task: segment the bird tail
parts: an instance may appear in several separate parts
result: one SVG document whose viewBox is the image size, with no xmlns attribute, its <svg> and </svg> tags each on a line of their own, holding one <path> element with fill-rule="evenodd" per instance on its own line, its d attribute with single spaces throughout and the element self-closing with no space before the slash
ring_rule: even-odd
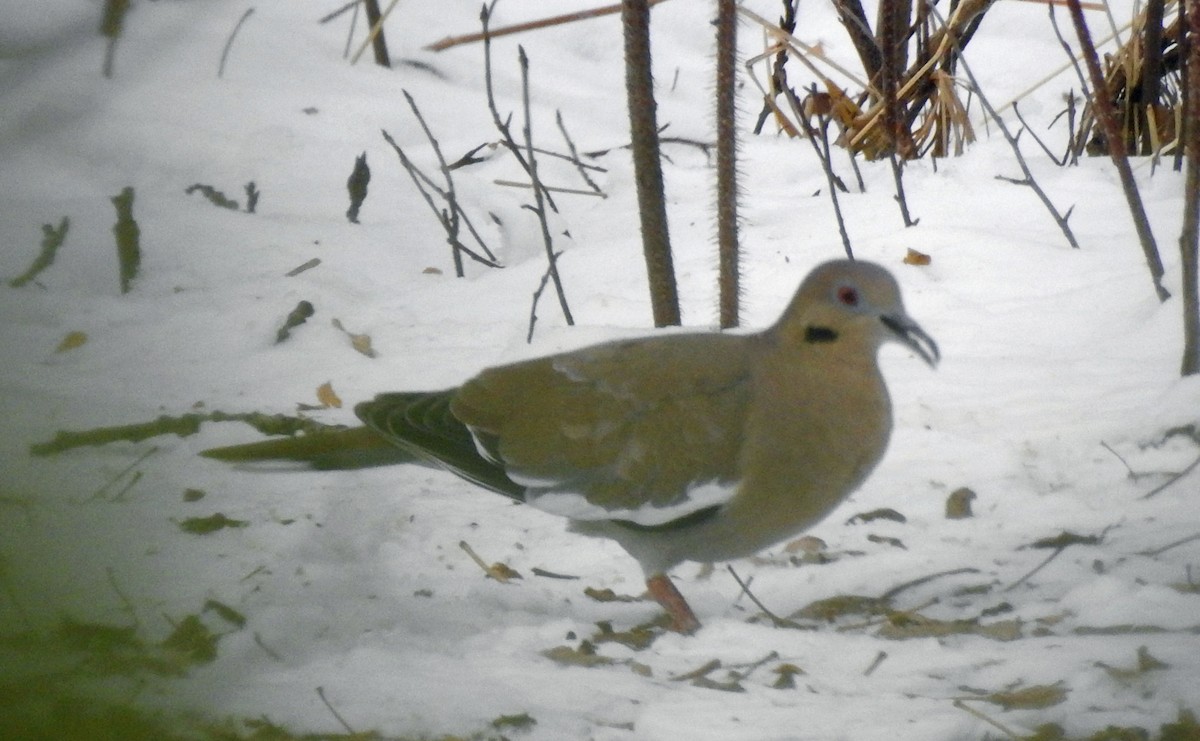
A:
<svg viewBox="0 0 1200 741">
<path fill-rule="evenodd" d="M 269 461 L 292 461 L 320 470 L 345 470 L 403 463 L 422 462 L 413 453 L 393 443 L 370 428 L 363 427 L 328 429 L 297 436 L 208 449 L 201 452 L 201 456 L 232 463 L 255 463 Z"/>
</svg>

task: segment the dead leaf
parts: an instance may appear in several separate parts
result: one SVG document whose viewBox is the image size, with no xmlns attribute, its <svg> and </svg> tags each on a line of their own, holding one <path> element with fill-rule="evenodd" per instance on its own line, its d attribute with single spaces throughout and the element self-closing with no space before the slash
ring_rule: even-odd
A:
<svg viewBox="0 0 1200 741">
<path fill-rule="evenodd" d="M 930 265 L 932 259 L 930 255 L 918 251 L 908 247 L 907 253 L 903 260 L 905 264 L 920 266 Z"/>
<path fill-rule="evenodd" d="M 346 329 L 338 319 L 334 318 L 331 323 L 335 328 L 345 333 L 350 339 L 352 347 L 358 352 L 368 357 L 373 358 L 377 357 L 377 353 L 373 349 L 370 335 L 353 333 Z"/>
<path fill-rule="evenodd" d="M 200 535 L 210 534 L 225 528 L 243 528 L 249 525 L 248 521 L 231 519 L 219 512 L 207 517 L 197 517 L 187 518 L 177 523 L 180 529 L 188 533 Z"/>
<path fill-rule="evenodd" d="M 88 340 L 88 335 L 81 331 L 71 331 L 66 334 L 55 349 L 55 353 L 60 353 L 75 349 L 84 345 Z"/>
<path fill-rule="evenodd" d="M 799 553 L 810 554 L 815 554 L 823 551 L 827 549 L 827 544 L 817 536 L 806 535 L 795 539 L 787 543 L 784 548 L 785 552 L 791 554 Z"/>
<path fill-rule="evenodd" d="M 542 655 L 560 664 L 570 666 L 577 666 L 589 668 L 614 664 L 616 660 L 595 653 L 594 646 L 585 642 L 577 649 L 566 646 L 559 646 L 543 651 Z"/>
<path fill-rule="evenodd" d="M 598 622 L 599 631 L 592 636 L 592 641 L 596 644 L 611 642 L 626 646 L 636 651 L 647 649 L 661 634 L 661 631 L 655 631 L 645 626 L 639 626 L 623 631 L 614 631 L 610 623 L 606 621 Z"/>
<path fill-rule="evenodd" d="M 900 523 L 906 523 L 907 519 L 903 514 L 891 508 L 881 508 L 854 515 L 846 521 L 846 525 L 851 525 L 863 523 L 868 523 L 879 519 L 888 520 Z"/>
<path fill-rule="evenodd" d="M 876 632 L 879 637 L 894 640 L 901 640 L 958 635 L 976 635 L 998 641 L 1009 641 L 1019 639 L 1022 634 L 1021 629 L 1022 625 L 1019 620 L 1007 620 L 986 624 L 982 624 L 974 620 L 941 620 L 930 618 L 915 612 L 893 612 L 888 615 L 888 621 Z"/>
<path fill-rule="evenodd" d="M 619 595 L 609 588 L 599 589 L 587 587 L 583 590 L 585 595 L 597 602 L 633 602 L 640 601 L 639 597 L 627 595 Z"/>
<path fill-rule="evenodd" d="M 342 401 L 339 396 L 335 393 L 332 387 L 331 381 L 328 381 L 317 388 L 316 395 L 320 403 L 326 408 L 342 408 Z"/>
<path fill-rule="evenodd" d="M 973 517 L 971 503 L 977 496 L 974 491 L 966 487 L 962 487 L 957 489 L 948 496 L 945 506 L 945 517 L 948 519 L 963 519 Z"/>
<path fill-rule="evenodd" d="M 889 609 L 890 602 L 886 599 L 857 595 L 841 595 L 833 597 L 815 601 L 789 616 L 795 618 L 804 618 L 832 622 L 837 619 L 848 616 L 873 616 L 883 614 Z"/>
<path fill-rule="evenodd" d="M 1005 710 L 1022 709 L 1043 709 L 1065 702 L 1069 690 L 1060 682 L 1052 685 L 1037 685 L 1017 690 L 997 692 L 978 698 L 1002 706 Z"/>
<path fill-rule="evenodd" d="M 1137 662 L 1136 666 L 1129 668 L 1111 666 L 1103 662 L 1095 662 L 1096 666 L 1104 669 L 1113 679 L 1123 683 L 1132 682 L 1148 672 L 1170 668 L 1170 665 L 1157 659 L 1150 654 L 1146 646 L 1140 646 L 1137 651 Z"/>
</svg>

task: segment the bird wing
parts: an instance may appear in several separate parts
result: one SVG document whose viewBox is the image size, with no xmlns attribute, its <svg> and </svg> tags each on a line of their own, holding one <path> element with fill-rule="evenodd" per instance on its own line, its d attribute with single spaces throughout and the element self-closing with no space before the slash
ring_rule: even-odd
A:
<svg viewBox="0 0 1200 741">
<path fill-rule="evenodd" d="M 440 465 L 477 485 L 519 500 L 524 500 L 525 487 L 512 481 L 506 474 L 503 467 L 481 456 L 467 427 L 450 412 L 450 402 L 457 390 L 436 392 L 401 392 L 380 394 L 371 401 L 358 404 L 355 409 L 357 416 L 369 427 L 391 442 L 423 459 Z"/>
<path fill-rule="evenodd" d="M 501 467 L 512 481 L 527 487 L 526 500 L 535 506 L 578 519 L 625 519 L 642 525 L 658 525 L 728 501 L 736 487 L 742 434 L 749 396 L 749 377 L 756 346 L 752 336 L 696 334 L 616 342 L 487 370 L 461 387 L 450 403 L 452 414 L 470 429 L 481 455 Z"/>
</svg>

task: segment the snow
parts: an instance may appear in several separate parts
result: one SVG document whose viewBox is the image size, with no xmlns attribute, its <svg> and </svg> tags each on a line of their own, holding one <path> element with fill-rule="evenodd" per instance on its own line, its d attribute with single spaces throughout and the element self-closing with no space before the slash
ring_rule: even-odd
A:
<svg viewBox="0 0 1200 741">
<path fill-rule="evenodd" d="M 1007 642 L 968 633 L 890 641 L 877 634 L 880 617 L 849 616 L 802 631 L 769 626 L 722 567 L 708 577 L 692 564 L 674 573 L 705 626 L 696 636 L 663 635 L 642 651 L 602 642 L 607 666 L 561 666 L 543 652 L 593 636 L 598 620 L 624 631 L 657 615 L 653 602 L 593 602 L 584 587 L 640 594 L 637 565 L 614 545 L 564 532 L 562 520 L 421 467 L 345 472 L 247 471 L 198 457 L 199 450 L 255 438 L 242 424 L 206 425 L 201 433 L 31 457 L 28 448 L 62 430 L 135 423 L 194 410 L 293 412 L 329 380 L 347 407 L 310 413 L 324 423 L 352 423 L 351 405 L 380 391 L 451 387 L 486 366 L 651 331 L 627 140 L 618 20 L 612 17 L 494 41 L 494 76 L 501 113 L 520 110 L 517 43 L 528 50 L 535 140 L 562 151 L 553 113 L 560 110 L 579 150 L 614 149 L 597 160 L 607 198 L 561 195 L 553 232 L 575 327 L 567 328 L 549 291 L 541 299 L 533 342 L 525 343 L 530 299 L 546 267 L 526 192 L 493 184 L 521 174 L 504 155 L 456 172 L 462 200 L 506 268 L 470 264 L 457 280 L 442 231 L 379 133 L 385 129 L 429 172 L 435 160 L 400 91 L 410 91 L 450 160 L 496 137 L 485 103 L 479 45 L 428 53 L 423 44 L 477 28 L 476 2 L 401 3 L 386 26 L 393 57 L 427 63 L 386 69 L 342 60 L 348 18 L 316 24 L 337 2 L 258 3 L 217 76 L 220 51 L 246 4 L 228 1 L 134 3 L 108 80 L 94 2 L 0 5 L 0 276 L 20 275 L 36 255 L 40 225 L 71 217 L 66 244 L 35 286 L 0 287 L 0 639 L 10 660 L 23 636 L 50 636 L 62 619 L 137 628 L 151 642 L 214 599 L 247 617 L 243 629 L 203 612 L 220 639 L 217 658 L 178 677 L 140 676 L 134 704 L 219 718 L 267 718 L 298 733 L 344 731 L 315 688 L 355 730 L 402 736 L 481 733 L 499 716 L 528 713 L 537 724 L 507 736 L 534 739 L 964 739 L 997 731 L 953 704 L 955 699 L 1058 682 L 1069 691 L 1060 705 L 1008 710 L 975 699 L 969 704 L 1023 733 L 1051 721 L 1082 735 L 1112 724 L 1156 728 L 1200 704 L 1200 593 L 1178 587 L 1200 555 L 1196 532 L 1197 471 L 1148 500 L 1141 497 L 1197 458 L 1196 441 L 1166 431 L 1200 422 L 1200 381 L 1178 377 L 1183 322 L 1178 300 L 1157 302 L 1111 162 L 1091 159 L 1062 170 L 1023 140 L 1035 176 L 1071 222 L 1082 248 L 1072 251 L 1031 191 L 994 178 L 1020 174 L 1006 143 L 978 118 L 980 139 L 962 158 L 911 163 L 904 181 L 917 226 L 903 229 L 886 164 L 863 165 L 868 192 L 841 196 L 856 256 L 886 264 L 902 283 L 909 312 L 939 341 L 944 360 L 935 373 L 900 347 L 882 351 L 897 423 L 887 456 L 864 486 L 811 533 L 828 544 L 829 563 L 794 565 L 781 547 L 733 566 L 776 615 L 837 595 L 875 595 L 935 573 L 970 568 L 899 591 L 892 606 L 943 619 L 1020 620 L 1021 638 Z M 823 176 L 807 143 L 746 134 L 742 140 L 745 325 L 771 323 L 811 266 L 842 254 Z M 660 121 L 673 137 L 711 139 L 711 10 L 677 0 L 652 10 Z M 709 329 L 716 318 L 711 161 L 693 146 L 667 145 L 666 186 L 685 325 Z M 996 4 L 967 53 L 987 95 L 999 107 L 1063 60 L 1040 5 Z M 1140 160 L 1134 165 L 1173 292 L 1178 296 L 1182 176 Z M 132 292 L 119 295 L 109 197 L 133 185 L 144 261 Z M 802 5 L 801 35 L 850 66 L 855 59 L 828 6 Z M 1076 80 L 1065 72 L 1021 102 L 1024 116 L 1046 128 Z M 263 192 L 256 215 L 222 210 L 183 189 L 207 182 L 239 201 L 249 180 Z M 364 150 L 373 174 L 358 226 L 347 223 L 345 179 Z M 712 681 L 767 658 L 731 693 L 672 679 L 720 659 Z M 219 512 L 248 524 L 203 536 L 181 533 L 179 522 Z M 506 585 L 485 578 L 458 543 L 525 576 Z M 312 301 L 317 314 L 279 345 L 274 332 L 298 300 Z M 494 26 L 545 15 L 543 2 L 503 0 Z M 945 497 L 964 485 L 977 492 L 972 519 L 946 520 Z M 1105 667 L 1133 669 L 1139 646 L 1169 666 L 1121 680 Z M 1030 545 L 1067 531 L 1086 538 L 1027 576 L 1054 551 Z M 331 319 L 371 338 L 377 359 L 357 354 Z M 847 524 L 856 512 L 896 508 L 908 521 Z M 546 181 L 580 187 L 570 167 L 542 158 Z M 742 131 L 759 111 L 753 84 L 741 88 Z M 801 667 L 794 690 L 771 687 L 783 662 Z M 742 53 L 758 53 L 761 32 L 743 22 Z M 900 264 L 908 247 L 933 256 L 927 268 Z M 81 348 L 54 352 L 70 331 L 87 333 Z M 316 256 L 322 264 L 292 278 L 284 273 Z M 773 19 L 777 2 L 746 3 Z M 1062 124 L 1043 134 L 1061 147 Z M 579 579 L 536 577 L 534 567 Z"/>
</svg>

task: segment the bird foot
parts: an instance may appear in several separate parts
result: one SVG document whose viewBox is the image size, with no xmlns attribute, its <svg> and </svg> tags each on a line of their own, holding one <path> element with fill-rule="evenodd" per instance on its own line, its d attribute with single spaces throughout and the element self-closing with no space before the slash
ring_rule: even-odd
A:
<svg viewBox="0 0 1200 741">
<path fill-rule="evenodd" d="M 654 598 L 665 610 L 670 618 L 669 629 L 685 635 L 693 633 L 702 626 L 683 596 L 674 585 L 669 576 L 659 573 L 648 578 L 646 584 L 650 593 Z"/>
</svg>

